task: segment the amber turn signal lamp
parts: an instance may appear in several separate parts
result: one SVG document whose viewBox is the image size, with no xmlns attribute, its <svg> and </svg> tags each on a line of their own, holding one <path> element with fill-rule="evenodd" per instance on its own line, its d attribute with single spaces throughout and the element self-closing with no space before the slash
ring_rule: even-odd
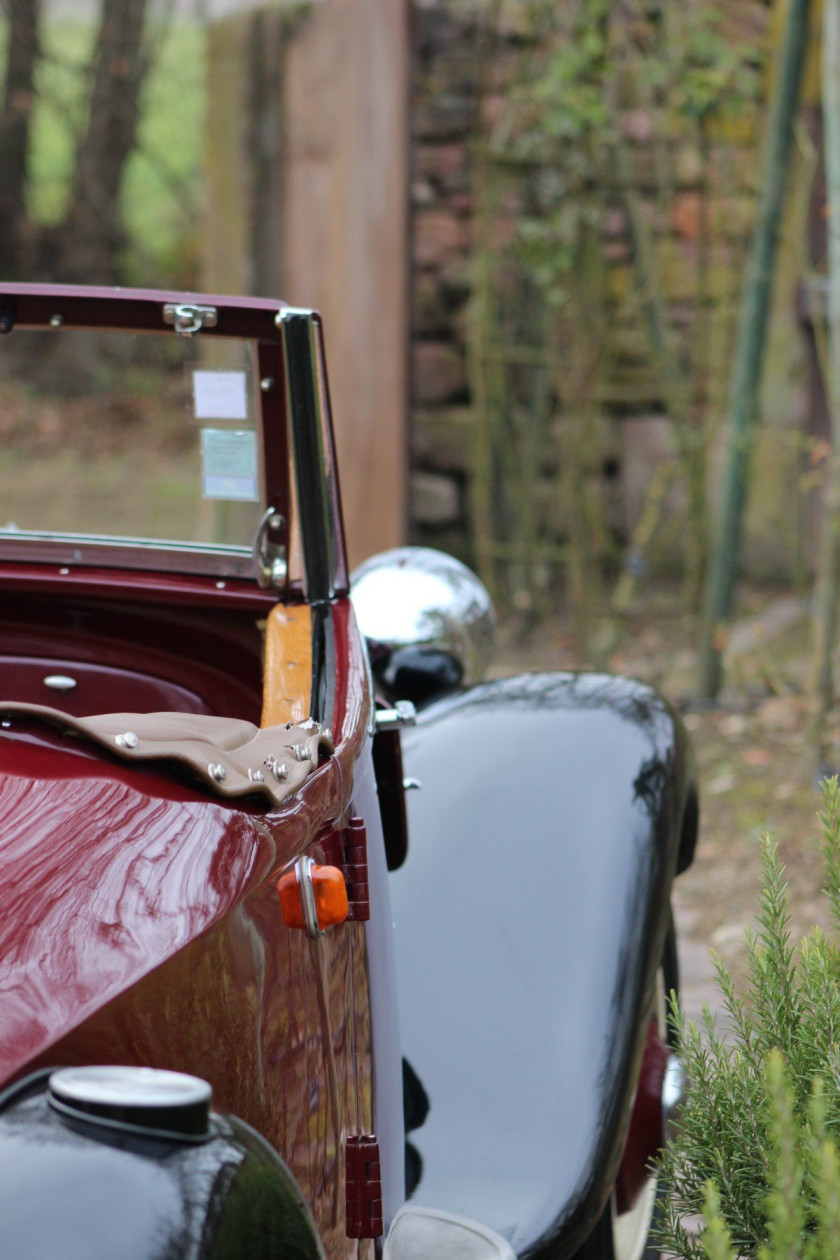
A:
<svg viewBox="0 0 840 1260">
<path fill-rule="evenodd" d="M 288 927 L 306 931 L 312 937 L 318 937 L 328 928 L 342 922 L 347 918 L 349 909 L 347 891 L 344 875 L 340 869 L 334 866 L 318 866 L 311 859 L 303 858 L 294 863 L 294 867 L 280 878 L 276 886 L 284 921 Z"/>
</svg>

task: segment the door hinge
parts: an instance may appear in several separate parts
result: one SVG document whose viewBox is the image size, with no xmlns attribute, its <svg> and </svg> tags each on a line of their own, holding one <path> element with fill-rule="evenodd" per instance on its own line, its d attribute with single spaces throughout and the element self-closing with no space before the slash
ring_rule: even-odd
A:
<svg viewBox="0 0 840 1260">
<path fill-rule="evenodd" d="M 347 886 L 349 909 L 348 918 L 357 921 L 368 921 L 370 917 L 366 826 L 362 818 L 356 817 L 351 819 L 347 827 L 343 830 L 345 863 L 344 869 Z"/>
<path fill-rule="evenodd" d="M 370 917 L 366 824 L 361 817 L 352 817 L 345 827 L 333 829 L 321 839 L 326 861 L 342 869 L 347 887 L 348 911 L 347 919 L 351 921 L 368 921 Z"/>
<path fill-rule="evenodd" d="M 346 1140 L 346 1231 L 349 1238 L 379 1238 L 383 1234 L 381 1172 L 379 1143 L 374 1134 L 350 1136 Z"/>
</svg>

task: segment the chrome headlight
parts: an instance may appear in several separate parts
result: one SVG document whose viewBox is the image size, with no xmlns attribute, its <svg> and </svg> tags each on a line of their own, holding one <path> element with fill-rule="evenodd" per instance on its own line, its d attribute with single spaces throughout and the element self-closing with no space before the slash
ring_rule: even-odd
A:
<svg viewBox="0 0 840 1260">
<path fill-rule="evenodd" d="M 423 547 L 403 547 L 384 552 L 362 563 L 351 576 L 351 595 L 360 629 L 369 641 L 375 674 L 387 693 L 421 702 L 461 686 L 474 684 L 484 677 L 494 649 L 496 618 L 491 599 L 483 584 L 467 567 L 445 553 Z"/>
</svg>

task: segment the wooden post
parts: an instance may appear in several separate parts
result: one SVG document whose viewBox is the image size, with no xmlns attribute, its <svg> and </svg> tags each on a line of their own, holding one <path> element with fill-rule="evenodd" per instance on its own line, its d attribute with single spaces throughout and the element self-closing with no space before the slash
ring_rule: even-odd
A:
<svg viewBox="0 0 840 1260">
<path fill-rule="evenodd" d="M 405 540 L 407 509 L 408 318 L 408 137 L 409 57 L 408 0 L 319 0 L 308 5 L 291 4 L 229 19 L 218 27 L 211 45 L 208 144 L 210 178 L 207 288 L 249 285 L 256 292 L 271 292 L 296 306 L 312 306 L 323 314 L 350 563 Z M 225 200 L 234 231 L 225 244 Z"/>
</svg>

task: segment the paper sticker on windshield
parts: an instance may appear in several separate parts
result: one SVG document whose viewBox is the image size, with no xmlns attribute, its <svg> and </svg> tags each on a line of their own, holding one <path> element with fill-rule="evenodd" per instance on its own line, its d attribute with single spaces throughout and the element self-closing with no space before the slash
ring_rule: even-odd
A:
<svg viewBox="0 0 840 1260">
<path fill-rule="evenodd" d="M 248 406 L 246 373 L 241 371 L 220 371 L 194 370 L 193 378 L 194 415 L 198 420 L 209 419 L 244 421 L 248 416 Z"/>
<path fill-rule="evenodd" d="M 205 499 L 216 499 L 254 501 L 258 500 L 257 485 L 257 461 L 256 436 L 253 431 L 203 428 L 201 432 L 201 441 L 203 484 L 202 494 Z"/>
</svg>

